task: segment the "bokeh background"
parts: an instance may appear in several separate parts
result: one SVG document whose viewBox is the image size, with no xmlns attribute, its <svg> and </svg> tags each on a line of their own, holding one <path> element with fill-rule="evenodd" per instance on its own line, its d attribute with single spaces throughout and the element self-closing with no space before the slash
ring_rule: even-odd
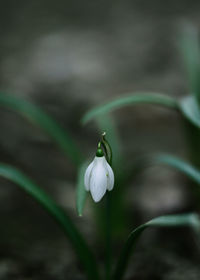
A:
<svg viewBox="0 0 200 280">
<path fill-rule="evenodd" d="M 182 24 L 187 21 L 199 27 L 200 1 L 145 1 L 141 0 L 125 1 L 64 1 L 60 0 L 54 1 L 9 1 L 1 1 L 0 18 L 0 91 L 21 97 L 38 105 L 70 132 L 87 157 L 92 159 L 100 131 L 93 122 L 82 128 L 79 120 L 89 108 L 106 102 L 116 97 L 136 92 L 152 92 L 163 93 L 179 98 L 188 93 L 188 86 L 178 46 L 178 39 Z M 0 280 L 21 279 L 85 279 L 76 257 L 61 231 L 40 207 L 13 184 L 0 179 L 0 215 L 1 219 L 0 242 Z M 91 206 L 88 202 L 83 219 L 78 218 L 75 209 L 75 201 L 76 169 L 45 133 L 14 112 L 2 107 L 0 111 L 0 149 L 1 161 L 17 166 L 37 182 L 63 206 L 70 214 L 95 248 L 99 248 L 95 242 L 94 218 L 91 214 Z M 187 153 L 180 118 L 169 110 L 148 106 L 122 109 L 112 114 L 121 140 L 123 156 L 130 162 L 139 155 L 143 155 L 149 151 L 161 151 L 186 157 Z M 200 279 L 200 270 L 196 262 L 198 254 L 194 244 L 188 244 L 185 237 L 178 237 L 182 232 L 166 231 L 170 241 L 162 245 L 163 232 L 150 231 L 148 235 L 144 235 L 138 248 L 137 257 L 132 261 L 127 279 Z M 127 190 L 127 205 L 137 222 L 142 222 L 161 214 L 184 211 L 192 208 L 192 199 L 184 178 L 169 168 L 159 167 L 151 167 Z M 179 248 L 183 245 L 188 247 L 188 252 Z M 177 237 L 181 246 L 177 248 Z"/>
</svg>

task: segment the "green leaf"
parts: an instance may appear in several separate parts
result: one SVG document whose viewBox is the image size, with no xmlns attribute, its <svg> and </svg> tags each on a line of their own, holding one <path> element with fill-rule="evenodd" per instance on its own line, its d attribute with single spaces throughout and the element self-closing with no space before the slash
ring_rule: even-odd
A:
<svg viewBox="0 0 200 280">
<path fill-rule="evenodd" d="M 23 99 L 11 95 L 0 93 L 0 105 L 10 109 L 14 110 L 25 117 L 30 120 L 44 130 L 58 145 L 63 152 L 72 160 L 74 164 L 79 165 L 82 161 L 82 154 L 76 145 L 74 141 L 70 135 L 52 118 L 35 105 Z"/>
<path fill-rule="evenodd" d="M 188 96 L 182 99 L 181 100 L 179 104 L 180 111 L 181 111 L 183 115 L 187 120 L 198 128 L 200 128 L 200 112 L 196 99 L 192 96 Z"/>
<path fill-rule="evenodd" d="M 200 83 L 199 79 L 200 71 L 200 52 L 199 45 L 198 30 L 193 26 L 188 24 L 186 25 L 185 23 L 184 28 L 182 33 L 181 33 L 179 45 L 180 45 L 180 49 L 182 54 L 183 60 L 187 73 L 189 81 L 190 90 L 194 95 L 197 99 L 198 103 L 200 102 Z"/>
<path fill-rule="evenodd" d="M 155 155 L 151 155 L 144 157 L 138 158 L 134 163 L 133 167 L 129 173 L 131 175 L 127 176 L 128 178 L 128 182 L 132 180 L 134 176 L 142 171 L 152 165 L 159 164 L 164 164 L 173 168 L 181 172 L 186 176 L 188 177 L 200 186 L 200 171 L 192 165 L 184 160 L 174 156 L 167 154 L 153 154 Z"/>
<path fill-rule="evenodd" d="M 91 120 L 101 115 L 123 107 L 126 106 L 134 105 L 139 104 L 150 104 L 159 105 L 173 109 L 178 109 L 178 105 L 176 100 L 170 97 L 164 95 L 151 93 L 136 93 L 128 96 L 115 99 L 115 100 L 90 110 L 84 115 L 82 119 L 82 123 L 85 124 Z"/>
<path fill-rule="evenodd" d="M 31 180 L 26 176 L 15 168 L 4 164 L 0 163 L 0 176 L 1 176 L 15 183 L 23 190 L 27 193 L 34 199 L 53 217 L 64 232 L 70 241 L 87 273 L 88 279 L 94 280 L 95 279 L 99 279 L 96 262 L 89 248 L 81 234 L 67 215 L 44 191 Z"/>
<path fill-rule="evenodd" d="M 173 156 L 165 154 L 159 154 L 158 155 L 154 155 L 151 159 L 157 163 L 160 163 L 165 164 L 174 168 L 185 174 L 185 175 L 191 179 L 199 185 L 200 185 L 200 171 L 191 165 L 183 160 Z"/>
<path fill-rule="evenodd" d="M 141 225 L 131 232 L 123 248 L 118 260 L 113 279 L 117 280 L 121 280 L 123 277 L 129 261 L 132 251 L 136 244 L 138 239 L 141 235 L 144 230 L 149 227 L 173 227 L 188 226 L 193 228 L 194 230 L 199 232 L 200 228 L 200 222 L 199 218 L 197 214 L 191 213 L 191 214 L 169 215 L 163 216 L 153 219 L 146 223 Z"/>
<path fill-rule="evenodd" d="M 87 160 L 86 162 L 82 163 L 80 167 L 79 168 L 78 173 L 77 186 L 76 199 L 76 203 L 77 211 L 79 216 L 82 216 L 88 192 L 85 190 L 84 181 L 84 175 L 87 167 L 89 163 Z"/>
</svg>

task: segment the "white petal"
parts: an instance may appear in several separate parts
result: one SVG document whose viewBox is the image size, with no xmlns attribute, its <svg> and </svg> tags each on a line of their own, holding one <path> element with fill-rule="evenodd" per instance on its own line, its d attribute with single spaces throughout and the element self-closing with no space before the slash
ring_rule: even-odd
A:
<svg viewBox="0 0 200 280">
<path fill-rule="evenodd" d="M 94 163 L 91 174 L 90 181 L 90 189 L 92 197 L 95 202 L 99 202 L 101 200 L 105 193 L 107 188 L 107 180 L 106 171 L 104 163 L 104 157 L 95 157 Z"/>
<path fill-rule="evenodd" d="M 89 191 L 90 189 L 90 181 L 91 171 L 93 167 L 94 163 L 94 161 L 92 161 L 87 168 L 84 176 L 84 183 L 86 191 Z"/>
<path fill-rule="evenodd" d="M 108 178 L 107 188 L 110 192 L 113 188 L 114 186 L 114 174 L 112 169 L 108 163 L 106 162 L 107 165 L 108 175 L 107 174 Z"/>
</svg>

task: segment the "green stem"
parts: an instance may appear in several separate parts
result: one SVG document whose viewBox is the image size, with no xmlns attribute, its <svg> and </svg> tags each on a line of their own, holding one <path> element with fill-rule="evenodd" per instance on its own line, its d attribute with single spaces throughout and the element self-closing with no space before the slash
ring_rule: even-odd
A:
<svg viewBox="0 0 200 280">
<path fill-rule="evenodd" d="M 106 197 L 106 202 L 105 221 L 106 231 L 105 240 L 106 252 L 105 271 L 105 278 L 106 280 L 110 280 L 111 274 L 111 257 L 112 245 L 112 241 L 111 243 L 112 237 L 111 232 L 112 226 L 111 222 L 112 222 L 111 216 L 112 216 L 111 197 L 111 196 L 110 192 L 107 192 Z M 106 159 L 109 164 L 112 165 L 112 150 L 110 145 L 105 138 L 106 133 L 103 133 L 101 143 L 105 151 Z"/>
<path fill-rule="evenodd" d="M 105 265 L 106 275 L 106 280 L 109 280 L 111 275 L 111 253 L 112 249 L 111 240 L 111 227 L 112 229 L 111 220 L 111 196 L 110 192 L 107 192 L 106 197 L 106 261 Z"/>
<path fill-rule="evenodd" d="M 186 119 L 183 119 L 184 123 L 183 123 L 186 135 L 187 145 L 188 143 L 187 149 L 188 147 L 188 152 L 190 160 L 194 167 L 195 167 L 198 169 L 200 169 L 200 160 L 199 156 L 200 152 L 200 133 L 199 128 L 198 128 Z M 191 184 L 195 187 L 193 188 L 194 192 L 194 200 L 197 207 L 199 208 L 200 204 L 200 196 L 199 187 L 197 183 L 195 182 Z"/>
<path fill-rule="evenodd" d="M 102 135 L 102 139 L 100 143 L 101 143 L 105 151 L 106 158 L 107 162 L 111 165 L 109 166 L 112 166 L 112 150 L 110 145 L 106 139 L 105 138 L 106 134 L 105 131 Z"/>
</svg>

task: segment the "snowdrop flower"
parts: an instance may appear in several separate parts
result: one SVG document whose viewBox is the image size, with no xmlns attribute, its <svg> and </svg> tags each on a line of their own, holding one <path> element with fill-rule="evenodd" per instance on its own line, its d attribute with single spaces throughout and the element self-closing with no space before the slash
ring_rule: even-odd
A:
<svg viewBox="0 0 200 280">
<path fill-rule="evenodd" d="M 96 155 L 94 159 L 89 165 L 86 170 L 84 180 L 85 188 L 86 190 L 91 192 L 92 197 L 95 202 L 99 202 L 102 198 L 106 192 L 106 190 L 110 191 L 113 189 L 114 185 L 114 174 L 112 169 L 106 160 L 105 155 L 104 157 L 103 152 L 99 147 L 96 154 Z"/>
</svg>

